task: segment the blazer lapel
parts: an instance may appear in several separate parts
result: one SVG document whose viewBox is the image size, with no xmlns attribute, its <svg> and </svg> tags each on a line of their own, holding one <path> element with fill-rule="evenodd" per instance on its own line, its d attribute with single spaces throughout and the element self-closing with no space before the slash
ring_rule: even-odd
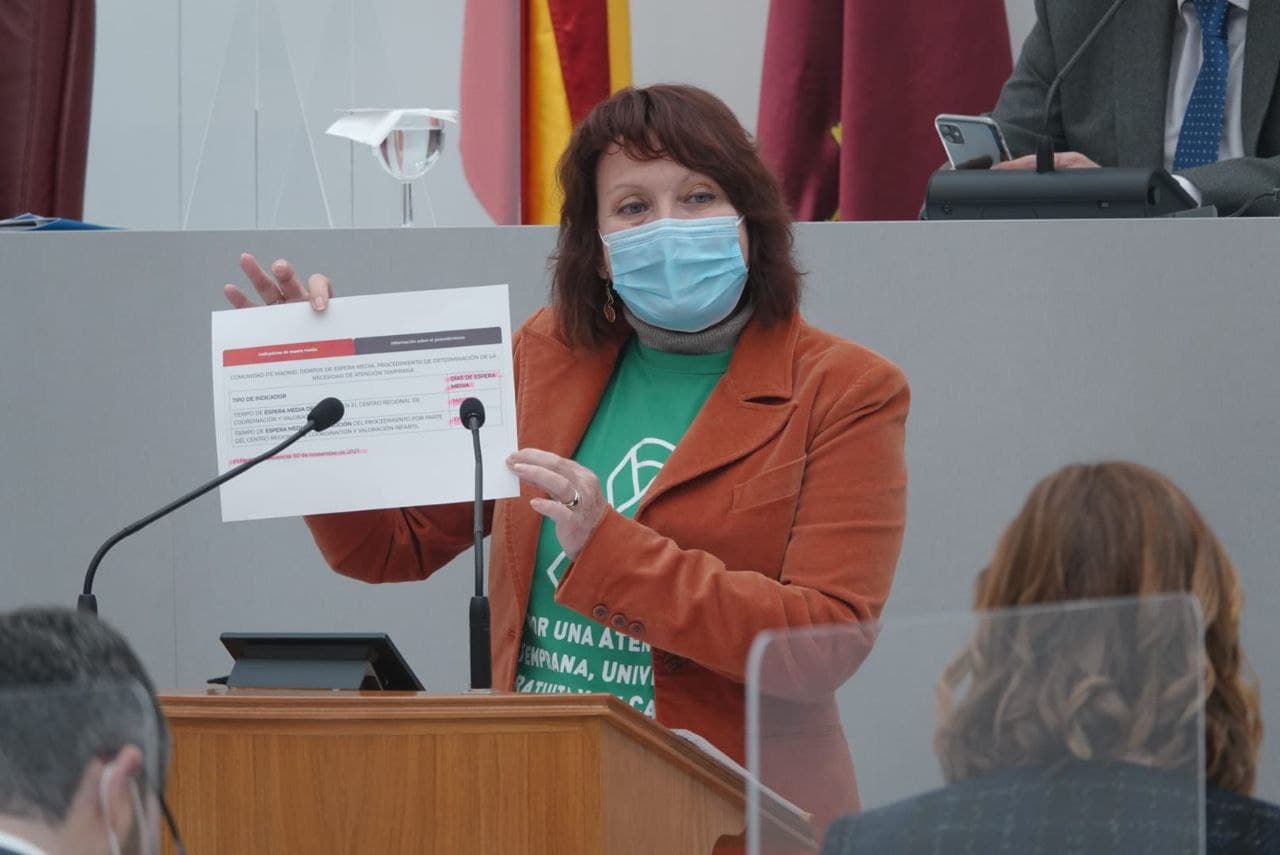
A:
<svg viewBox="0 0 1280 855">
<path fill-rule="evenodd" d="M 654 480 L 637 510 L 636 519 L 640 519 L 647 507 L 678 486 L 741 458 L 765 444 L 785 426 L 796 406 L 791 397 L 793 355 L 802 322 L 797 314 L 791 320 L 778 322 L 768 328 L 752 321 L 742 333 L 726 374 L 716 386 L 671 456 Z"/>
<path fill-rule="evenodd" d="M 1280 5 L 1276 0 L 1251 0 L 1246 20 L 1245 51 L 1241 98 L 1241 118 L 1242 138 L 1245 156 L 1257 156 L 1259 138 L 1264 120 L 1273 95 L 1280 63 Z"/>
<path fill-rule="evenodd" d="M 570 459 L 589 425 L 612 374 L 622 345 L 628 336 L 621 333 L 596 350 L 571 349 L 560 338 L 527 329 L 522 332 L 522 356 L 517 391 L 517 413 L 522 414 L 518 427 L 520 447 L 545 450 Z M 522 615 L 526 609 L 542 517 L 529 506 L 528 501 L 540 493 L 522 484 L 521 497 L 508 503 L 508 528 L 505 539 L 506 556 L 516 599 Z M 522 415 L 539 413 L 536 419 Z"/>
<path fill-rule="evenodd" d="M 1159 165 L 1164 163 L 1164 131 L 1176 6 L 1172 0 L 1137 0 L 1125 4 L 1112 22 L 1112 33 L 1107 42 L 1114 56 L 1112 78 L 1115 114 L 1117 166 Z M 1095 45 L 1093 51 L 1103 46 Z"/>
</svg>

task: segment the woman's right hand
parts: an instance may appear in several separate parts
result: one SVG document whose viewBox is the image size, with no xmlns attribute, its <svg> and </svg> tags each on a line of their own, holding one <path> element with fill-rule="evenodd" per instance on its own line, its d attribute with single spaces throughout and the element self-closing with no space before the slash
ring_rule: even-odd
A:
<svg viewBox="0 0 1280 855">
<path fill-rule="evenodd" d="M 292 264 L 284 259 L 278 259 L 272 264 L 270 273 L 264 270 L 252 254 L 244 253 L 239 258 L 240 267 L 265 305 L 272 305 L 290 302 L 310 301 L 314 311 L 323 311 L 333 295 L 332 284 L 327 276 L 317 273 L 310 275 L 305 288 L 298 279 Z M 224 296 L 234 308 L 250 308 L 258 305 L 240 286 L 228 282 L 224 287 Z"/>
</svg>

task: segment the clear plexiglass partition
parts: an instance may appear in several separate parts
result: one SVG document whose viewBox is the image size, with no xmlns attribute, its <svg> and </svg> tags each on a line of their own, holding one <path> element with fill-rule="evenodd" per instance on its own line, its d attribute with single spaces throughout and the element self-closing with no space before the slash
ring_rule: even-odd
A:
<svg viewBox="0 0 1280 855">
<path fill-rule="evenodd" d="M 823 854 L 956 852 L 1007 853 L 1201 853 L 1204 845 L 1203 633 L 1196 601 L 1181 594 L 1148 598 L 1080 602 L 763 633 L 752 649 L 748 672 L 748 766 L 756 781 L 749 789 L 748 843 L 750 853 L 794 851 L 767 834 L 773 793 L 813 815 L 815 837 Z"/>
<path fill-rule="evenodd" d="M 324 134 L 347 108 L 456 107 L 456 103 L 424 103 L 442 91 L 431 79 L 446 60 L 428 47 L 437 34 L 396 18 L 398 6 L 369 0 L 235 0 L 229 3 L 181 3 L 179 134 L 180 227 L 186 229 L 255 228 L 320 228 L 338 226 L 396 225 L 402 221 L 402 185 L 386 174 L 370 147 Z M 429 192 L 432 178 L 416 174 L 421 224 L 435 223 Z"/>
</svg>

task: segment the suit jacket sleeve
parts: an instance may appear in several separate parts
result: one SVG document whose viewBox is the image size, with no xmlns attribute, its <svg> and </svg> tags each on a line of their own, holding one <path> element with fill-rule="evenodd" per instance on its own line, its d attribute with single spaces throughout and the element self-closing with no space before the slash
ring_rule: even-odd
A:
<svg viewBox="0 0 1280 855">
<path fill-rule="evenodd" d="M 1037 139 L 1041 131 L 1044 107 L 1049 87 L 1059 71 L 1050 32 L 1046 24 L 1046 13 L 1043 0 L 1035 0 L 1036 22 L 1025 42 L 1012 75 L 1003 87 L 996 106 L 991 115 L 1001 127 L 1012 155 L 1018 157 L 1035 153 Z M 1063 126 L 1060 102 L 1056 101 L 1050 114 L 1048 127 L 1058 151 L 1070 149 Z"/>
<path fill-rule="evenodd" d="M 875 619 L 887 598 L 903 535 L 906 497 L 904 442 L 909 393 L 905 377 L 892 363 L 878 361 L 845 389 L 826 413 L 813 413 L 818 423 L 807 450 L 805 474 L 778 578 L 727 565 L 708 551 L 681 548 L 675 541 L 610 509 L 562 580 L 555 599 L 580 613 L 590 615 L 599 603 L 644 625 L 643 640 L 743 683 L 749 650 L 760 631 Z M 856 663 L 858 650 L 841 658 L 845 664 Z"/>
<path fill-rule="evenodd" d="M 1230 214 L 1257 196 L 1280 186 L 1280 156 L 1266 158 L 1260 157 L 1245 157 L 1221 161 L 1179 173 L 1193 183 L 1201 192 L 1203 203 L 1216 205 L 1222 215 Z M 1259 202 L 1249 209 L 1248 214 L 1258 216 L 1280 216 L 1280 204 L 1274 197 Z"/>
</svg>

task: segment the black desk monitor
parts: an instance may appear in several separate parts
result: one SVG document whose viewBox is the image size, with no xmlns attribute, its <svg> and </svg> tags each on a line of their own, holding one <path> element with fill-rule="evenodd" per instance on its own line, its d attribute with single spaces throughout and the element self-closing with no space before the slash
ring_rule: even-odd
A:
<svg viewBox="0 0 1280 855">
<path fill-rule="evenodd" d="M 929 220 L 1127 218 L 1170 216 L 1196 209 L 1196 202 L 1169 173 L 1162 169 L 1138 168 L 1082 168 L 1040 173 L 1033 170 L 998 170 L 980 169 L 940 170 L 933 175 L 927 187 L 925 217 Z"/>
<path fill-rule="evenodd" d="M 423 686 L 386 633 L 329 634 L 325 633 L 222 633 L 221 641 L 236 662 L 226 682 L 229 687 L 308 689 L 375 689 L 423 691 Z"/>
</svg>

